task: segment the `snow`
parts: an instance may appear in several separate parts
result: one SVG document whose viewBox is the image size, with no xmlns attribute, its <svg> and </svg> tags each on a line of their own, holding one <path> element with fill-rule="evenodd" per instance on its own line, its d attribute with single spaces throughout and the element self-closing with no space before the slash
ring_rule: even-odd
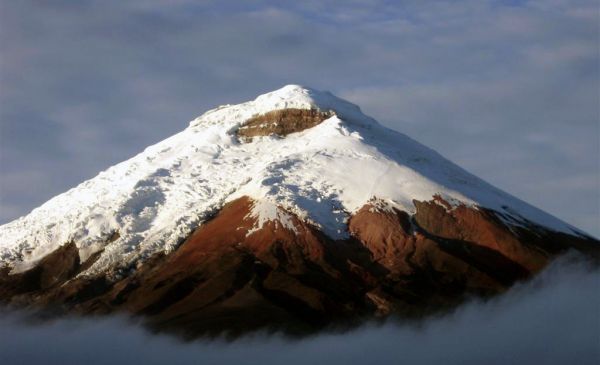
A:
<svg viewBox="0 0 600 365">
<path fill-rule="evenodd" d="M 280 208 L 275 204 L 266 200 L 257 200 L 254 201 L 250 212 L 246 218 L 250 217 L 255 219 L 256 221 L 255 225 L 248 231 L 246 236 L 250 236 L 264 226 L 265 223 L 272 222 L 275 226 L 275 230 L 280 228 L 289 230 L 296 233 L 299 233 L 293 222 L 293 216 L 286 211 Z"/>
<path fill-rule="evenodd" d="M 102 250 L 100 257 L 85 273 L 92 274 L 114 268 L 131 267 L 155 253 L 171 251 L 198 226 L 227 202 L 246 195 L 256 200 L 251 213 L 257 220 L 256 230 L 267 221 L 279 221 L 283 228 L 295 229 L 290 216 L 278 206 L 322 228 L 325 233 L 338 240 L 348 235 L 346 224 L 349 216 L 374 197 L 386 202 L 387 206 L 414 213 L 413 200 L 431 200 L 435 194 L 455 205 L 483 206 L 502 212 L 507 223 L 513 225 L 531 221 L 554 230 L 584 235 L 573 227 L 499 190 L 465 171 L 437 153 L 402 134 L 384 127 L 362 113 L 358 107 L 331 94 L 295 85 L 288 85 L 281 89 L 259 96 L 256 100 L 237 105 L 226 105 L 209 111 L 191 122 L 188 128 L 68 191 L 53 198 L 27 215 L 0 227 L 0 266 L 8 265 L 14 273 L 26 270 L 62 244 L 73 241 L 79 249 L 81 261 Z M 315 127 L 284 137 L 258 137 L 247 143 L 240 143 L 234 133 L 244 121 L 256 115 L 283 108 L 317 109 L 336 112 L 333 116 Z M 117 231 L 120 238 L 109 243 L 109 239 Z"/>
</svg>

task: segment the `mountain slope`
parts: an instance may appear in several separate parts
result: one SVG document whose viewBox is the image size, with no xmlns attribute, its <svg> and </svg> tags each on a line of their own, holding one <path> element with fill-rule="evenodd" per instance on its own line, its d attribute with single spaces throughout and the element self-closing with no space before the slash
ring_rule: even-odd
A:
<svg viewBox="0 0 600 365">
<path fill-rule="evenodd" d="M 188 128 L 51 200 L 24 217 L 0 227 L 0 298 L 6 301 L 43 304 L 62 304 L 85 312 L 122 310 L 147 315 L 160 325 L 180 327 L 191 322 L 193 330 L 235 326 L 240 316 L 252 315 L 256 323 L 243 323 L 243 328 L 267 323 L 267 317 L 294 319 L 298 325 L 376 313 L 422 313 L 451 306 L 470 294 L 491 295 L 542 269 L 553 256 L 570 248 L 598 257 L 598 241 L 575 228 L 495 188 L 403 134 L 387 129 L 362 113 L 359 108 L 326 92 L 290 85 L 246 103 L 219 107 L 192 121 Z"/>
<path fill-rule="evenodd" d="M 287 86 L 280 90 L 261 96 L 251 103 L 217 108 L 194 120 L 186 130 L 151 147 L 135 157 L 113 167 L 73 189 L 52 199 L 28 215 L 0 228 L 0 257 L 15 268 L 14 272 L 23 271 L 65 242 L 75 241 L 83 261 L 98 251 L 105 250 L 91 271 L 100 272 L 115 264 L 130 263 L 158 252 L 171 250 L 198 225 L 227 202 L 246 195 L 282 206 L 319 226 L 332 238 L 342 238 L 347 234 L 345 226 L 348 217 L 373 197 L 383 198 L 390 206 L 414 213 L 413 199 L 427 201 L 438 194 L 453 205 L 481 206 L 501 212 L 509 225 L 517 225 L 530 221 L 557 231 L 581 235 L 580 231 L 496 189 L 446 160 L 438 154 L 403 135 L 383 127 L 361 113 L 357 107 L 328 94 L 296 86 Z M 265 137 L 251 143 L 240 143 L 234 130 L 254 115 L 292 107 L 333 111 L 337 114 L 316 126 L 285 138 Z M 117 231 L 119 238 L 109 243 L 110 239 Z"/>
</svg>

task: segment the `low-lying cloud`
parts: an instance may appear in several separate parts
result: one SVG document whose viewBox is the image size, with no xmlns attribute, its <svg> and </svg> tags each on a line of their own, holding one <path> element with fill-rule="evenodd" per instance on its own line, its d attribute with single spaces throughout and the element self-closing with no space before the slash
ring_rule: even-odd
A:
<svg viewBox="0 0 600 365">
<path fill-rule="evenodd" d="M 426 320 L 418 325 L 389 322 L 381 326 L 371 325 L 346 333 L 329 333 L 299 340 L 292 340 L 276 335 L 257 334 L 229 342 L 222 340 L 202 340 L 185 343 L 166 335 L 152 335 L 125 318 L 75 319 L 63 319 L 44 324 L 26 324 L 20 314 L 6 314 L 0 320 L 0 364 L 234 364 L 329 364 L 556 364 L 598 364 L 600 359 L 600 272 L 572 259 L 564 259 L 557 262 L 532 281 L 518 285 L 502 296 L 486 302 L 475 301 L 461 307 L 451 315 Z"/>
</svg>

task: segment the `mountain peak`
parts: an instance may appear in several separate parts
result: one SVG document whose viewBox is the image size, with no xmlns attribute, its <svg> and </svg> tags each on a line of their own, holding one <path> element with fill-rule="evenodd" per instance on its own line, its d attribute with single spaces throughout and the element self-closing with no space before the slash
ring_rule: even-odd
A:
<svg viewBox="0 0 600 365">
<path fill-rule="evenodd" d="M 533 223 L 557 231 L 580 235 L 576 229 L 496 188 L 460 168 L 437 153 L 402 134 L 384 127 L 362 113 L 357 106 L 332 94 L 297 85 L 288 85 L 280 89 L 259 96 L 254 100 L 235 105 L 225 105 L 207 112 L 190 123 L 189 127 L 72 189 L 50 200 L 26 216 L 0 227 L 0 259 L 15 272 L 27 270 L 48 254 L 69 241 L 75 244 L 82 262 L 91 257 L 98 257 L 88 272 L 101 272 L 107 268 L 132 266 L 159 252 L 169 252 L 229 202 L 244 197 L 278 206 L 316 227 L 333 239 L 348 238 L 348 219 L 375 197 L 391 208 L 411 214 L 416 212 L 416 201 L 431 201 L 437 196 L 445 202 L 446 210 L 461 206 L 486 208 L 498 212 L 498 217 L 509 227 Z M 250 143 L 243 143 L 243 137 L 260 137 Z M 260 222 L 269 221 L 268 217 L 258 216 Z"/>
<path fill-rule="evenodd" d="M 328 91 L 320 91 L 309 87 L 293 84 L 289 84 L 279 89 L 260 95 L 251 101 L 235 105 L 229 104 L 220 106 L 207 112 L 190 123 L 191 126 L 221 123 L 235 119 L 241 122 L 247 120 L 252 117 L 270 112 L 287 109 L 315 110 L 334 113 L 346 122 L 362 125 L 376 124 L 375 120 L 363 114 L 358 106 L 348 101 L 338 97 Z"/>
<path fill-rule="evenodd" d="M 321 91 L 308 87 L 294 84 L 290 84 L 278 89 L 258 96 L 254 101 L 257 104 L 273 110 L 290 108 L 328 110 L 344 109 L 350 106 L 356 110 L 358 110 L 357 106 L 337 97 L 328 91 Z"/>
<path fill-rule="evenodd" d="M 310 87 L 296 84 L 288 84 L 278 89 L 259 95 L 255 100 L 258 102 L 275 98 L 289 102 L 301 100 L 310 104 L 314 107 L 317 107 L 318 100 L 322 98 L 325 95 L 333 95 L 327 91 L 320 91 Z"/>
<path fill-rule="evenodd" d="M 0 227 L 0 301 L 63 308 L 89 313 L 127 311 L 147 317 L 151 323 L 180 331 L 234 330 L 289 323 L 296 329 L 308 324 L 322 326 L 337 318 L 355 319 L 395 313 L 420 317 L 428 311 L 444 308 L 472 295 L 486 295 L 504 292 L 508 286 L 541 270 L 553 257 L 571 248 L 595 258 L 600 257 L 599 242 L 561 221 L 479 179 L 413 139 L 376 123 L 356 106 L 329 93 L 292 84 L 241 104 L 222 106 L 199 116 L 189 127 L 49 201 L 23 217 Z"/>
</svg>

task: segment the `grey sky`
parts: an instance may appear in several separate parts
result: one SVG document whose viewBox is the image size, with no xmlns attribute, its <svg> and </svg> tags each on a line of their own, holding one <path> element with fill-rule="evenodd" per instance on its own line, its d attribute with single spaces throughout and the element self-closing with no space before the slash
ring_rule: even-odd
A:
<svg viewBox="0 0 600 365">
<path fill-rule="evenodd" d="M 170 1 L 167 7 L 160 1 L 0 1 L 0 223 L 10 221 L 89 177 L 186 127 L 190 119 L 219 104 L 240 102 L 292 82 L 330 91 L 360 105 L 367 114 L 433 148 L 487 181 L 593 234 L 600 237 L 599 16 L 597 0 L 491 1 L 298 1 Z"/>
</svg>

